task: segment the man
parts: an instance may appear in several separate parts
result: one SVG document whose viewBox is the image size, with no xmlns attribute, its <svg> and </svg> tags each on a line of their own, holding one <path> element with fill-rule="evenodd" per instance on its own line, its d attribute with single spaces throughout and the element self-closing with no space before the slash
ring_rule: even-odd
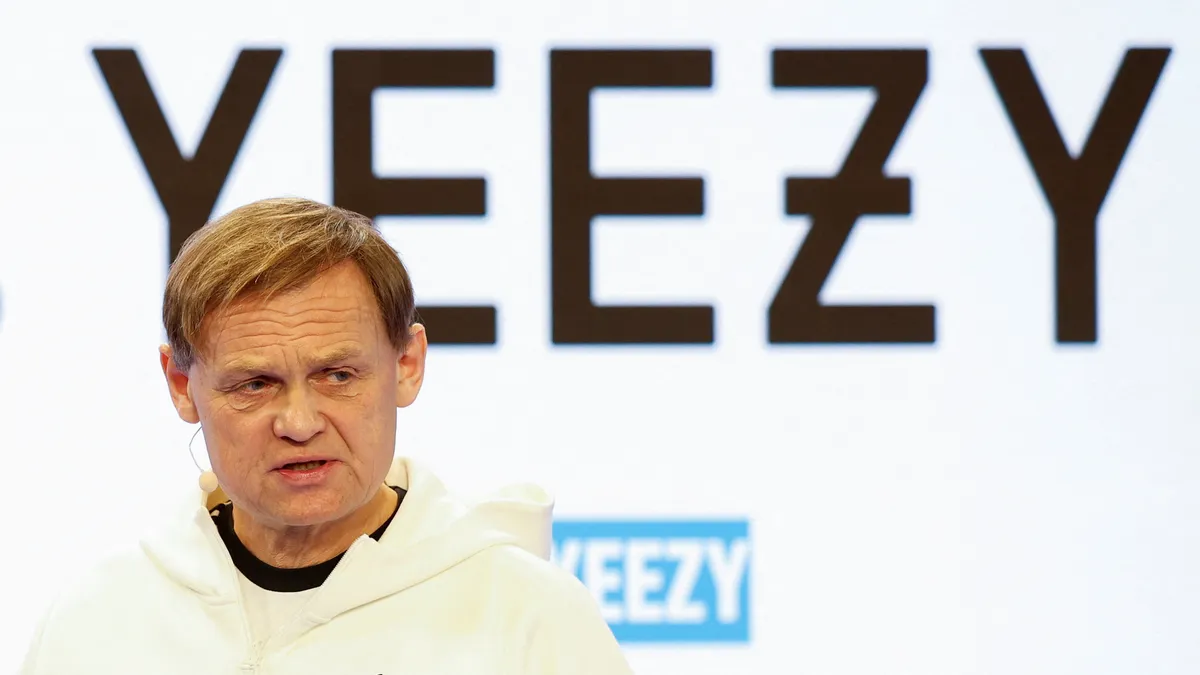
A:
<svg viewBox="0 0 1200 675">
<path fill-rule="evenodd" d="M 460 502 L 418 463 L 394 456 L 398 408 L 412 404 L 422 384 L 427 344 L 425 328 L 416 322 L 412 289 L 404 265 L 367 218 L 307 200 L 281 199 L 251 203 L 207 225 L 190 238 L 171 267 L 162 311 L 169 343 L 159 355 L 171 399 L 182 420 L 200 424 L 212 466 L 186 513 L 135 551 L 107 562 L 54 604 L 39 630 L 22 672 L 28 675 L 276 673 L 290 675 L 626 673 L 630 670 L 591 596 L 573 577 L 547 562 L 552 502 L 535 487 L 515 487 L 480 503 Z"/>
</svg>

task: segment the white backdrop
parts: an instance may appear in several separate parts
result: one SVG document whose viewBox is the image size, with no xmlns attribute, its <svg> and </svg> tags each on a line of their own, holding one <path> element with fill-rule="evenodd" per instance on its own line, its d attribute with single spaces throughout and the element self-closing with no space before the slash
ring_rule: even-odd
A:
<svg viewBox="0 0 1200 675">
<path fill-rule="evenodd" d="M 1179 0 L 1077 3 L 1059 0 L 796 3 L 656 0 L 445 2 L 2 3 L 0 11 L 0 442 L 7 468 L 0 671 L 14 671 L 42 608 L 65 581 L 138 533 L 163 506 L 196 483 L 185 445 L 193 430 L 174 416 L 156 361 L 166 242 L 165 215 L 90 50 L 113 46 L 136 48 L 181 149 L 195 149 L 240 48 L 259 46 L 285 51 L 215 211 L 282 193 L 331 200 L 330 52 L 335 48 L 473 47 L 496 51 L 496 87 L 473 92 L 381 91 L 375 95 L 376 171 L 381 175 L 484 175 L 488 181 L 488 215 L 439 221 L 386 218 L 379 223 L 412 269 L 420 302 L 493 304 L 499 309 L 498 345 L 434 348 L 420 401 L 401 415 L 400 452 L 422 458 L 465 492 L 484 490 L 510 479 L 536 479 L 556 491 L 562 518 L 604 520 L 745 519 L 750 527 L 749 641 L 731 644 L 628 644 L 629 658 L 639 674 L 804 673 L 838 675 L 1175 675 L 1200 669 L 1200 544 L 1197 433 L 1200 322 L 1197 209 L 1200 10 Z M 595 93 L 592 168 L 599 175 L 693 175 L 705 178 L 706 214 L 698 218 L 598 220 L 593 234 L 594 298 L 599 304 L 710 304 L 716 308 L 713 346 L 555 346 L 550 339 L 549 50 L 554 47 L 712 49 L 712 89 Z M 766 310 L 810 223 L 782 211 L 785 176 L 835 174 L 873 99 L 869 91 L 772 90 L 772 48 L 913 47 L 929 49 L 929 82 L 888 164 L 888 174 L 912 178 L 912 216 L 864 219 L 856 226 L 822 294 L 824 303 L 935 304 L 935 345 L 768 345 Z M 1099 342 L 1064 346 L 1054 341 L 1053 218 L 977 50 L 985 46 L 1024 48 L 1071 153 L 1079 152 L 1127 47 L 1135 44 L 1173 49 L 1099 217 Z"/>
</svg>

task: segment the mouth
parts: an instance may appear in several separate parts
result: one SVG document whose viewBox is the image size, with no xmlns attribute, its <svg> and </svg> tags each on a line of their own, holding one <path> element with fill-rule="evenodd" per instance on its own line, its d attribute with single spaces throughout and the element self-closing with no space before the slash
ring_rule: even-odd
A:
<svg viewBox="0 0 1200 675">
<path fill-rule="evenodd" d="M 310 460 L 289 462 L 276 467 L 275 471 L 301 472 L 312 471 L 318 469 L 332 462 L 332 460 L 318 459 Z"/>
<path fill-rule="evenodd" d="M 295 460 L 286 462 L 276 467 L 272 474 L 285 485 L 298 489 L 315 488 L 327 484 L 336 474 L 336 468 L 339 462 L 335 459 L 317 458 L 299 458 Z"/>
</svg>

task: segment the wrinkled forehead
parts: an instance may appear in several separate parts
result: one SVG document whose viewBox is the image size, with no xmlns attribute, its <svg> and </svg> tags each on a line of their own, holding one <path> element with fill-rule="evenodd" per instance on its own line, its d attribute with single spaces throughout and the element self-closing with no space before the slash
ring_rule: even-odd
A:
<svg viewBox="0 0 1200 675">
<path fill-rule="evenodd" d="M 354 283 L 353 275 L 333 275 L 333 278 L 321 278 L 305 287 L 269 296 L 251 293 L 209 313 L 202 324 L 200 357 L 210 364 L 219 365 L 226 360 L 253 354 L 284 351 L 299 356 L 336 351 L 358 351 L 366 355 L 381 351 L 386 339 L 386 331 L 376 303 L 368 285 Z"/>
</svg>

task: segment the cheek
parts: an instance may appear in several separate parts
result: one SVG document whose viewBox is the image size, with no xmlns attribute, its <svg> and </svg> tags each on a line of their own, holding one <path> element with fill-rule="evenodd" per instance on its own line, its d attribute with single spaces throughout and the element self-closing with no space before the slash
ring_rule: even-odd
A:
<svg viewBox="0 0 1200 675">
<path fill-rule="evenodd" d="M 396 420 L 394 394 L 372 383 L 372 387 L 364 387 L 354 399 L 338 403 L 336 412 L 331 416 L 331 420 L 351 451 L 361 459 L 369 461 L 372 456 L 388 454 L 394 447 Z"/>
<path fill-rule="evenodd" d="M 380 412 L 395 406 L 396 398 L 395 384 L 385 375 L 359 383 L 352 402 L 365 412 L 369 411 L 374 419 L 378 419 Z"/>
<path fill-rule="evenodd" d="M 264 454 L 260 451 L 264 443 L 269 442 L 272 431 L 271 421 L 268 415 L 240 412 L 229 406 L 210 402 L 206 409 L 201 409 L 201 423 L 206 426 L 205 435 L 208 445 L 210 459 L 214 467 L 234 475 L 254 465 Z"/>
</svg>

